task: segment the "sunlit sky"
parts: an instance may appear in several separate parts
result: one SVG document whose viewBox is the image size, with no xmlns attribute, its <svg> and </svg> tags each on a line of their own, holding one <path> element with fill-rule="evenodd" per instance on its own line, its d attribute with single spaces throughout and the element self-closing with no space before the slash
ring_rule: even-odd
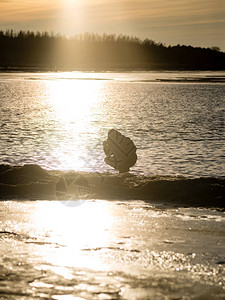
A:
<svg viewBox="0 0 225 300">
<path fill-rule="evenodd" d="M 68 36 L 84 32 L 105 33 L 110 33 L 134 35 L 143 38 L 147 38 L 170 45 L 182 44 L 196 46 L 207 47 L 216 46 L 220 47 L 225 52 L 225 0 L 0 0 L 0 30 L 10 29 L 21 30 L 46 31 L 64 34 Z"/>
</svg>

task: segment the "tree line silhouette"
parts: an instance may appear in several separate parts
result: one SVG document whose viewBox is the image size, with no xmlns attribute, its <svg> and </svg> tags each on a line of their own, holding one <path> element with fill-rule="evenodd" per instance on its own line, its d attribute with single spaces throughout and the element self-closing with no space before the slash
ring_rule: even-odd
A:
<svg viewBox="0 0 225 300">
<path fill-rule="evenodd" d="M 45 32 L 37 32 L 23 31 L 15 32 L 12 30 L 0 31 L 0 69 L 22 68 L 55 70 L 59 69 L 118 70 L 142 70 L 171 69 L 196 70 L 225 70 L 225 53 L 220 51 L 219 47 L 204 48 L 180 45 L 172 46 L 167 46 L 149 39 L 142 40 L 134 36 L 103 34 L 103 35 L 87 33 L 68 38 L 64 36 L 52 34 Z"/>
</svg>

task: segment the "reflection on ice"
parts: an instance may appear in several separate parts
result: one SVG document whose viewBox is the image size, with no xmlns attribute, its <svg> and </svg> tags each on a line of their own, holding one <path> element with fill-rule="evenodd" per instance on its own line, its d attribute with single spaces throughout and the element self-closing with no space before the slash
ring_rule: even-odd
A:
<svg viewBox="0 0 225 300">
<path fill-rule="evenodd" d="M 73 208 L 65 206 L 60 202 L 56 202 L 53 209 L 52 202 L 47 202 L 39 205 L 38 209 L 34 215 L 34 219 L 37 226 L 41 231 L 45 231 L 48 238 L 48 243 L 53 243 L 56 241 L 60 249 L 53 256 L 50 250 L 49 256 L 45 257 L 47 262 L 53 265 L 72 267 L 78 267 L 102 269 L 100 261 L 93 260 L 92 257 L 88 258 L 82 251 L 87 248 L 108 247 L 111 237 L 109 231 L 113 222 L 113 217 L 108 207 L 100 203 L 86 202 L 83 205 Z"/>
<path fill-rule="evenodd" d="M 224 280 L 224 213 L 217 211 L 194 208 L 171 208 L 161 205 L 155 206 L 139 201 L 89 201 L 80 206 L 72 208 L 55 201 L 17 202 L 12 201 L 0 202 L 0 240 L 1 244 L 0 253 L 0 295 L 10 299 L 19 299 L 25 297 L 44 299 L 65 299 L 69 298 L 94 300 L 107 299 L 150 299 L 181 298 L 185 295 L 188 299 L 193 295 L 200 298 L 222 299 L 224 292 L 223 284 Z M 190 216 L 189 220 L 179 217 L 183 215 Z M 217 217 L 221 218 L 220 222 L 215 221 Z M 198 218 L 202 215 L 208 218 Z"/>
</svg>

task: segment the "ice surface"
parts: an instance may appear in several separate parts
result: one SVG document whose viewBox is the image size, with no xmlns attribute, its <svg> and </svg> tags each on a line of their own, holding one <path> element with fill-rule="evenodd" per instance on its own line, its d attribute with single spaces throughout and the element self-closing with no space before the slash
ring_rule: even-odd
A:
<svg viewBox="0 0 225 300">
<path fill-rule="evenodd" d="M 161 205 L 153 205 L 140 201 L 122 201 L 88 200 L 82 206 L 71 208 L 58 201 L 0 201 L 0 297 L 4 299 L 95 299 L 223 299 L 225 295 L 224 284 L 225 275 L 224 271 L 225 223 L 224 213 L 213 210 L 193 208 L 178 208 Z"/>
</svg>

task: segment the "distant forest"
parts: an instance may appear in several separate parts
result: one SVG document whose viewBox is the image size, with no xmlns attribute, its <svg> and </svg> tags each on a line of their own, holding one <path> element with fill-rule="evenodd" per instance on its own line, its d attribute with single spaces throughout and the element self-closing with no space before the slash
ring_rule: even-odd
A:
<svg viewBox="0 0 225 300">
<path fill-rule="evenodd" d="M 225 53 L 220 51 L 219 47 L 203 48 L 181 45 L 171 46 L 167 46 L 149 39 L 142 40 L 136 37 L 121 35 L 110 35 L 106 34 L 100 35 L 87 33 L 69 38 L 60 35 L 50 34 L 47 32 L 37 32 L 23 31 L 15 32 L 11 30 L 0 31 L 0 69 L 5 70 L 15 69 L 46 70 L 157 70 L 161 69 L 174 70 L 225 70 Z"/>
</svg>

